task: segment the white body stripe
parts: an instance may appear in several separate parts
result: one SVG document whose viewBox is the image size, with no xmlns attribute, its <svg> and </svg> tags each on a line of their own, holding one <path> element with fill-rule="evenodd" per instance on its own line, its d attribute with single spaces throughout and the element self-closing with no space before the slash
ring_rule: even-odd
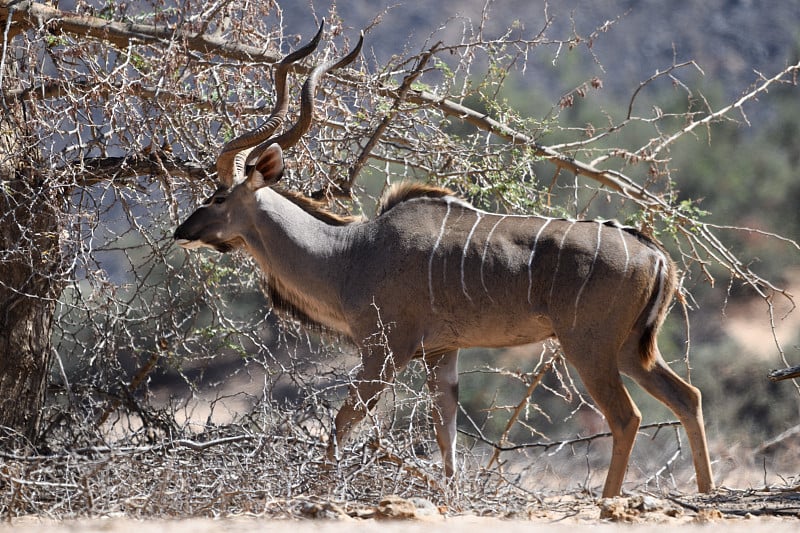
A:
<svg viewBox="0 0 800 533">
<path fill-rule="evenodd" d="M 548 297 L 548 304 L 552 299 L 556 279 L 560 265 L 560 261 L 565 241 L 570 231 L 574 227 L 575 223 L 574 220 L 571 225 L 566 229 L 559 244 L 559 246 L 556 263 L 551 281 L 551 285 Z"/>
<path fill-rule="evenodd" d="M 477 226 L 480 222 L 483 215 L 480 213 L 476 213 L 476 220 L 469 233 L 463 248 L 460 269 L 460 273 L 462 290 L 467 299 L 471 302 L 472 300 L 468 293 L 465 280 L 465 264 L 469 247 L 469 244 Z"/>
<path fill-rule="evenodd" d="M 621 277 L 623 278 L 627 275 L 627 271 L 630 259 L 629 253 L 622 226 L 616 226 L 618 230 L 625 254 L 625 263 L 622 275 Z"/>
<path fill-rule="evenodd" d="M 480 273 L 480 279 L 482 287 L 484 291 L 489 297 L 490 301 L 494 302 L 485 283 L 484 274 L 484 265 L 486 257 L 492 236 L 495 230 L 501 222 L 507 218 L 507 215 L 502 215 L 499 219 L 492 227 L 487 236 L 483 251 L 481 258 Z"/>
<path fill-rule="evenodd" d="M 431 308 L 434 309 L 434 300 L 432 273 L 434 256 L 440 244 L 444 234 L 451 207 L 450 201 L 446 201 L 447 210 L 443 218 L 438 236 L 436 240 L 433 248 L 429 257 L 428 272 L 428 279 L 430 302 Z"/>
<path fill-rule="evenodd" d="M 579 304 L 582 294 L 590 279 L 592 274 L 600 251 L 603 223 L 598 223 L 597 240 L 595 253 L 592 262 L 584 280 L 578 292 L 574 305 L 573 330 L 577 324 L 577 320 Z"/>
<path fill-rule="evenodd" d="M 531 252 L 527 263 L 528 273 L 528 282 L 529 280 L 527 299 L 529 304 L 531 304 L 532 280 L 532 265 L 539 239 L 541 235 L 544 230 L 553 219 L 548 218 L 540 228 L 535 237 Z"/>
<path fill-rule="evenodd" d="M 560 241 L 548 299 L 552 300 L 564 245 L 569 234 L 577 220 L 569 218 L 565 219 L 528 215 L 502 214 L 493 225 L 488 233 L 483 247 L 479 272 L 481 287 L 491 302 L 495 302 L 490 293 L 485 278 L 485 262 L 488 255 L 492 237 L 499 226 L 506 218 L 520 218 L 545 220 L 535 236 L 527 263 L 528 275 L 528 288 L 527 301 L 531 304 L 533 281 L 533 267 L 539 241 L 545 230 L 553 220 L 562 220 L 572 223 L 564 232 Z M 433 284 L 433 264 L 436 253 L 444 237 L 453 204 L 476 213 L 476 219 L 469 232 L 463 248 L 460 264 L 460 281 L 463 294 L 471 302 L 473 301 L 467 286 L 466 273 L 466 265 L 469 246 L 478 226 L 485 215 L 498 215 L 474 207 L 463 199 L 453 196 L 446 196 L 441 199 L 446 203 L 447 209 L 428 261 L 428 285 L 431 308 L 435 310 L 435 298 Z M 626 276 L 630 266 L 630 253 L 624 231 L 630 227 L 621 224 L 615 220 L 598 220 L 597 240 L 594 256 L 588 272 L 579 289 L 574 304 L 573 328 L 575 327 L 581 298 L 593 273 L 601 245 L 602 227 L 606 225 L 617 229 L 621 241 L 625 256 L 622 278 Z M 664 286 L 663 271 L 664 259 L 662 254 L 656 261 L 654 274 L 658 277 L 658 293 L 654 308 L 650 312 L 647 323 L 651 324 L 657 317 L 658 310 L 662 303 Z"/>
</svg>

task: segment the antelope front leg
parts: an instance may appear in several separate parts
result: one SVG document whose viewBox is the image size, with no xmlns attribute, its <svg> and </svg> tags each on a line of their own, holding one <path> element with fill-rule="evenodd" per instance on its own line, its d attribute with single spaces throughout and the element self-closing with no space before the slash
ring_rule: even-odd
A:
<svg viewBox="0 0 800 533">
<path fill-rule="evenodd" d="M 427 378 L 427 384 L 434 400 L 433 419 L 437 442 L 443 459 L 445 474 L 448 478 L 453 476 L 455 469 L 455 456 L 457 432 L 458 378 L 457 364 L 458 360 L 458 349 L 443 354 L 433 359 L 425 360 L 429 367 L 429 372 Z"/>
<path fill-rule="evenodd" d="M 363 366 L 357 377 L 356 381 L 350 385 L 347 399 L 338 412 L 335 418 L 332 437 L 329 442 L 327 453 L 327 459 L 332 462 L 336 461 L 338 451 L 345 442 L 354 428 L 376 404 L 383 389 L 392 382 L 398 369 L 391 357 L 376 357 L 371 353 L 363 357 Z"/>
</svg>

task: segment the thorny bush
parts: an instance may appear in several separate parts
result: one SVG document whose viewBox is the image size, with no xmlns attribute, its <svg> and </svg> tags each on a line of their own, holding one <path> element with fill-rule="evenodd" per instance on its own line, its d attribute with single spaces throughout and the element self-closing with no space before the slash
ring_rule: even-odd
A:
<svg viewBox="0 0 800 533">
<path fill-rule="evenodd" d="M 63 258 L 51 281 L 63 287 L 53 319 L 53 366 L 39 438 L 27 443 L 6 430 L 0 470 L 0 516 L 30 514 L 57 517 L 118 513 L 134 516 L 216 515 L 248 512 L 293 515 L 299 498 L 369 503 L 384 494 L 421 495 L 439 504 L 494 513 L 517 512 L 549 490 L 598 486 L 608 451 L 597 414 L 551 344 L 491 355 L 476 349 L 463 368 L 458 485 L 443 483 L 430 428 L 430 403 L 424 387 L 424 368 L 415 365 L 387 393 L 379 409 L 331 468 L 321 460 L 334 410 L 342 400 L 359 358 L 336 335 L 306 330 L 273 314 L 260 289 L 262 275 L 246 256 L 183 252 L 174 246 L 170 235 L 182 217 L 213 189 L 214 159 L 224 141 L 257 123 L 272 104 L 270 64 L 303 39 L 282 26 L 281 10 L 274 2 L 205 2 L 75 5 L 86 19 L 120 22 L 114 30 L 100 35 L 79 24 L 23 22 L 4 28 L 3 62 L 15 62 L 16 79 L 3 78 L 3 98 L 23 102 L 29 132 L 35 132 L 40 171 L 59 202 L 57 233 Z M 647 225 L 669 238 L 687 276 L 730 274 L 772 299 L 783 292 L 752 272 L 691 209 L 675 200 L 664 150 L 676 137 L 724 118 L 733 108 L 678 117 L 630 115 L 612 125 L 597 125 L 590 133 L 559 129 L 559 111 L 603 84 L 594 78 L 570 92 L 538 120 L 520 116 L 501 96 L 504 83 L 538 49 L 555 56 L 587 44 L 576 34 L 558 40 L 549 36 L 549 20 L 533 33 L 516 25 L 490 38 L 483 21 L 449 21 L 461 30 L 461 42 L 431 44 L 378 65 L 367 56 L 354 69 L 328 76 L 319 90 L 315 131 L 288 154 L 287 184 L 329 203 L 334 210 L 371 215 L 375 200 L 388 183 L 406 179 L 432 180 L 457 189 L 477 205 L 491 209 L 589 218 L 608 214 Z M 682 488 L 689 481 L 679 432 L 668 422 L 647 430 L 659 438 L 637 457 L 630 474 L 639 487 Z M 326 14 L 332 28 L 314 62 L 340 55 L 356 37 L 334 11 Z M 651 125 L 652 139 L 641 147 L 615 146 L 616 133 L 633 123 Z M 743 97 L 750 100 L 797 73 L 796 64 Z M 693 64 L 672 65 L 643 84 L 677 78 Z M 551 147 L 531 141 L 554 131 L 573 139 Z M 627 175 L 644 169 L 647 183 L 637 184 Z M 309 68 L 303 64 L 294 75 L 298 81 Z"/>
</svg>

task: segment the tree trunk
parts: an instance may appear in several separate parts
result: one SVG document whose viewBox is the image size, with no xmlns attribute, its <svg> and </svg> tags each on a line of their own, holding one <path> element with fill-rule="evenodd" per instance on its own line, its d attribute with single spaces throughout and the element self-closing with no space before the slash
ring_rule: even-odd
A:
<svg viewBox="0 0 800 533">
<path fill-rule="evenodd" d="M 8 182 L 4 179 L 0 207 L 3 214 L 0 224 L 0 241 L 2 248 L 0 263 L 0 367 L 0 426 L 29 439 L 34 439 L 38 431 L 51 357 L 51 330 L 59 284 L 50 277 L 58 271 L 59 253 L 57 234 L 51 230 L 55 219 L 52 207 L 42 196 L 42 188 L 29 186 L 25 179 L 17 177 Z"/>
<path fill-rule="evenodd" d="M 58 189 L 49 187 L 45 176 L 50 167 L 42 167 L 36 145 L 35 132 L 30 131 L 25 118 L 23 103 L 5 97 L 17 79 L 13 57 L 9 50 L 2 50 L 7 56 L 0 97 L 0 437 L 15 435 L 34 440 L 39 429 L 51 358 L 51 334 L 55 305 L 63 286 L 60 280 L 62 261 L 59 239 L 59 214 Z"/>
</svg>

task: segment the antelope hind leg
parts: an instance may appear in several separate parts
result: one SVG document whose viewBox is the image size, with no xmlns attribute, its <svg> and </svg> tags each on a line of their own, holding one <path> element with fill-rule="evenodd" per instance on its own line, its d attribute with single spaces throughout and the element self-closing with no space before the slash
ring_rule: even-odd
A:
<svg viewBox="0 0 800 533">
<path fill-rule="evenodd" d="M 603 414 L 612 434 L 612 454 L 602 495 L 604 498 L 620 495 L 622 486 L 635 440 L 641 420 L 641 415 L 623 384 L 617 363 L 617 349 L 605 349 L 601 346 L 576 345 L 568 339 L 560 339 L 567 359 L 576 369 L 587 391 Z"/>
<path fill-rule="evenodd" d="M 642 367 L 636 359 L 631 359 L 630 368 L 624 368 L 625 373 L 637 382 L 645 390 L 668 407 L 679 419 L 688 437 L 692 454 L 698 490 L 703 493 L 711 492 L 714 488 L 713 478 L 711 469 L 701 403 L 701 394 L 699 390 L 685 381 L 667 366 L 659 353 L 655 365 L 649 370 Z"/>
</svg>

